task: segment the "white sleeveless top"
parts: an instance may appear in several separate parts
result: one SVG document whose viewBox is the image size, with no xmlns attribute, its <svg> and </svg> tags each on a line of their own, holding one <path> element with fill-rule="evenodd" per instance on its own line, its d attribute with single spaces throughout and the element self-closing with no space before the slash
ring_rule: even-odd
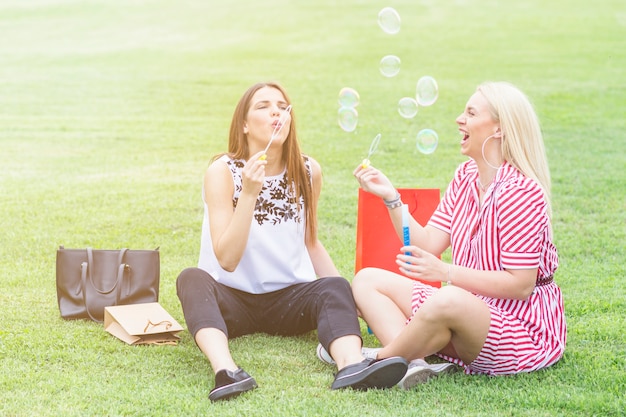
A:
<svg viewBox="0 0 626 417">
<path fill-rule="evenodd" d="M 276 176 L 266 177 L 255 207 L 250 232 L 245 250 L 239 264 L 232 273 L 221 268 L 213 250 L 209 224 L 209 215 L 203 192 L 204 212 L 201 241 L 201 246 L 198 266 L 224 285 L 243 291 L 257 294 L 275 291 L 296 283 L 309 282 L 317 278 L 305 242 L 306 222 L 303 209 L 303 199 L 299 201 L 300 211 L 292 197 L 285 195 L 287 184 L 284 171 Z M 231 172 L 234 184 L 234 192 L 232 201 L 234 211 L 242 188 L 242 171 L 246 160 L 232 160 L 229 156 L 225 155 L 219 159 L 227 164 Z M 306 168 L 311 179 L 311 168 L 309 160 L 305 157 Z"/>
</svg>

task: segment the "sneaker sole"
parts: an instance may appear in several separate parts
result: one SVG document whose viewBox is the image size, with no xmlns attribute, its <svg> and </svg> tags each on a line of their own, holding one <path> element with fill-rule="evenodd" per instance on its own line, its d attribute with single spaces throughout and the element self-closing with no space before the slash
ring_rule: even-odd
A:
<svg viewBox="0 0 626 417">
<path fill-rule="evenodd" d="M 398 384 L 399 387 L 405 390 L 410 390 L 413 386 L 424 383 L 433 378 L 441 375 L 454 373 L 458 371 L 458 367 L 451 363 L 441 363 L 443 364 L 430 365 L 427 367 L 420 367 L 420 369 L 410 374 L 411 369 L 407 370 L 407 374 Z"/>
<path fill-rule="evenodd" d="M 228 399 L 233 398 L 247 391 L 257 388 L 257 382 L 251 377 L 246 379 L 211 391 L 209 395 L 209 399 L 214 402 L 220 400 L 224 400 Z"/>
<path fill-rule="evenodd" d="M 379 389 L 390 388 L 396 385 L 403 377 L 406 374 L 408 365 L 404 359 L 396 357 L 381 360 L 354 374 L 348 375 L 338 380 L 334 381 L 331 387 L 333 389 L 351 388 L 355 390 L 359 390 L 363 391 L 371 389 Z"/>
</svg>

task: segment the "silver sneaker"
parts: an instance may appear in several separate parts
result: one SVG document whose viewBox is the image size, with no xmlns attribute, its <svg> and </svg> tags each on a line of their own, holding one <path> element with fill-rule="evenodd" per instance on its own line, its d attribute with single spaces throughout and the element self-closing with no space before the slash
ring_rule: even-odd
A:
<svg viewBox="0 0 626 417">
<path fill-rule="evenodd" d="M 381 348 L 374 348 L 362 347 L 362 355 L 367 359 L 377 359 L 377 355 Z"/>
<path fill-rule="evenodd" d="M 398 387 L 407 390 L 411 389 L 415 385 L 427 382 L 430 379 L 444 374 L 448 374 L 456 372 L 460 369 L 456 364 L 448 362 L 444 363 L 430 364 L 423 360 L 414 360 L 409 365 L 409 367 L 405 375 L 398 383 Z"/>
<path fill-rule="evenodd" d="M 336 364 L 334 360 L 331 356 L 321 344 L 317 344 L 316 353 L 318 358 L 323 362 L 330 365 L 334 365 Z M 362 347 L 362 355 L 367 359 L 376 359 L 377 354 L 382 348 L 372 348 Z"/>
</svg>

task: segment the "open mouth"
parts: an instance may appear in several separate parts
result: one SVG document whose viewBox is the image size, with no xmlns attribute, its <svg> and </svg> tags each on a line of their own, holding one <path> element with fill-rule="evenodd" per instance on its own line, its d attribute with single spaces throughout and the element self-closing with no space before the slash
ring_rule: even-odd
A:
<svg viewBox="0 0 626 417">
<path fill-rule="evenodd" d="M 467 141 L 469 137 L 469 134 L 465 132 L 461 131 L 460 134 L 461 132 L 462 138 L 461 143 L 463 143 Z"/>
</svg>

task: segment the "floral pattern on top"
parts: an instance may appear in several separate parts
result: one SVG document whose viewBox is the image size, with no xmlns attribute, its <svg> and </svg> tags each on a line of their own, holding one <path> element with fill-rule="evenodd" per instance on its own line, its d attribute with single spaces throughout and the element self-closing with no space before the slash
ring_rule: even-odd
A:
<svg viewBox="0 0 626 417">
<path fill-rule="evenodd" d="M 276 225 L 284 222 L 293 221 L 297 223 L 303 223 L 303 212 L 304 202 L 303 197 L 296 205 L 296 199 L 292 193 L 287 193 L 288 185 L 284 171 L 282 174 L 272 177 L 266 178 L 263 186 L 255 205 L 254 214 L 254 218 L 259 225 L 268 224 Z M 246 161 L 242 159 L 236 160 L 232 159 L 228 159 L 227 164 L 231 172 L 234 181 L 233 210 L 236 206 L 242 189 L 242 171 Z M 308 176 L 310 182 L 312 177 L 309 158 L 303 155 Z"/>
</svg>

